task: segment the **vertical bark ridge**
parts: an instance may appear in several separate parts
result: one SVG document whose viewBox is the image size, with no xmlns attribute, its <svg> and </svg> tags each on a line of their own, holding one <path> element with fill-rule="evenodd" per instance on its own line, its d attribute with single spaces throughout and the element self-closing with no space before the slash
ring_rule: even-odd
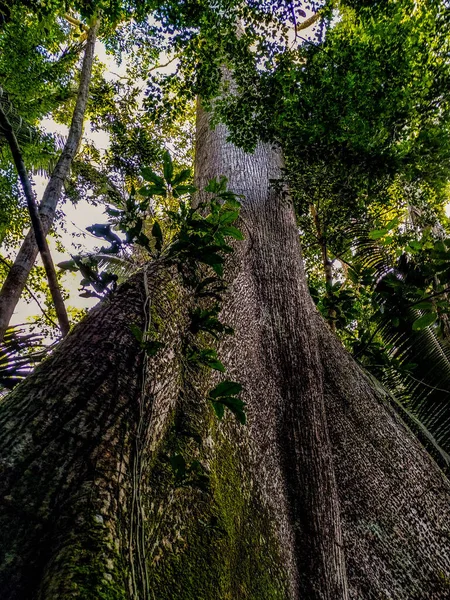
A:
<svg viewBox="0 0 450 600">
<path fill-rule="evenodd" d="M 390 406 L 388 394 L 383 395 L 382 390 L 375 391 L 372 383 L 343 350 L 337 339 L 329 333 L 321 320 L 317 319 L 317 330 L 320 337 L 326 385 L 326 403 L 344 525 L 344 540 L 348 565 L 351 598 L 373 600 L 384 597 L 398 600 L 443 599 L 450 597 L 450 523 L 449 482 L 412 433 Z"/>
</svg>

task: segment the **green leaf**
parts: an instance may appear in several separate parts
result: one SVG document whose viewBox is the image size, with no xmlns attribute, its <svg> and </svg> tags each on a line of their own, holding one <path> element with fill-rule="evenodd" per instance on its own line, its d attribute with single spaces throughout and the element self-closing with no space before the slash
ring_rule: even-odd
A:
<svg viewBox="0 0 450 600">
<path fill-rule="evenodd" d="M 173 164 L 172 159 L 169 152 L 165 151 L 163 155 L 163 166 L 164 178 L 168 184 L 172 183 L 173 173 Z"/>
<path fill-rule="evenodd" d="M 423 243 L 419 241 L 414 241 L 414 240 L 409 242 L 409 245 L 412 249 L 417 251 L 422 249 L 423 245 Z"/>
<path fill-rule="evenodd" d="M 190 185 L 178 185 L 177 187 L 173 188 L 173 195 L 176 199 L 177 198 L 185 194 L 191 194 L 195 193 L 197 190 L 196 186 Z"/>
<path fill-rule="evenodd" d="M 240 212 L 239 210 L 231 210 L 225 212 L 221 215 L 219 220 L 222 225 L 227 225 L 232 223 L 238 219 Z"/>
<path fill-rule="evenodd" d="M 242 390 L 242 385 L 236 382 L 229 380 L 225 380 L 220 383 L 208 393 L 211 398 L 218 398 L 222 396 L 231 396 L 239 394 Z"/>
<path fill-rule="evenodd" d="M 216 370 L 223 373 L 226 370 L 223 364 L 220 360 L 211 358 L 208 358 L 203 361 L 204 364 L 212 369 Z"/>
<path fill-rule="evenodd" d="M 158 186 L 154 185 L 156 186 L 146 186 L 142 187 L 139 191 L 139 194 L 146 197 L 157 195 L 158 196 L 164 196 L 164 198 L 167 194 L 167 191 L 165 187 L 161 186 Z"/>
<path fill-rule="evenodd" d="M 212 404 L 215 413 L 219 420 L 222 420 L 224 413 L 225 408 L 224 405 L 218 402 L 213 401 Z"/>
<path fill-rule="evenodd" d="M 214 252 L 205 252 L 196 256 L 197 260 L 212 267 L 213 269 L 219 276 L 223 276 L 223 268 L 222 266 L 224 261 L 223 257 L 218 254 Z"/>
<path fill-rule="evenodd" d="M 400 221 L 399 217 L 396 217 L 387 223 L 386 228 L 389 232 L 390 231 L 398 226 Z"/>
<path fill-rule="evenodd" d="M 225 368 L 221 361 L 217 357 L 217 353 L 215 349 L 207 348 L 202 350 L 193 350 L 188 356 L 188 360 L 191 362 L 206 366 L 213 369 L 217 370 L 221 372 L 225 372 Z"/>
<path fill-rule="evenodd" d="M 74 272 L 78 271 L 78 267 L 73 259 L 67 261 L 63 261 L 57 264 L 57 265 L 60 269 L 74 271 Z"/>
<path fill-rule="evenodd" d="M 204 189 L 205 191 L 217 194 L 221 192 L 225 192 L 227 188 L 227 178 L 223 176 L 219 179 L 215 178 L 209 181 L 207 185 Z"/>
<path fill-rule="evenodd" d="M 191 177 L 191 173 L 192 173 L 190 169 L 186 169 L 181 171 L 173 178 L 172 183 L 173 186 L 177 186 L 182 183 L 184 182 Z"/>
<path fill-rule="evenodd" d="M 160 252 L 162 248 L 163 240 L 163 236 L 161 228 L 158 221 L 155 221 L 152 228 L 152 235 L 155 239 L 156 240 L 155 247 L 158 252 Z"/>
<path fill-rule="evenodd" d="M 238 240 L 243 240 L 244 236 L 242 232 L 237 228 L 232 226 L 228 226 L 220 229 L 223 236 L 224 236 L 232 237 Z"/>
<path fill-rule="evenodd" d="M 226 407 L 234 414 L 238 421 L 242 424 L 246 424 L 246 415 L 244 409 L 246 404 L 238 398 L 232 397 L 222 397 L 216 400 L 211 400 L 214 409 L 217 415 L 219 412 L 222 416 L 218 418 L 223 418 L 223 411 L 219 407 Z"/>
<path fill-rule="evenodd" d="M 435 251 L 445 253 L 447 253 L 447 249 L 446 246 L 443 241 L 439 240 L 434 243 L 434 247 Z"/>
<path fill-rule="evenodd" d="M 241 410 L 245 407 L 245 403 L 240 399 L 236 397 L 232 396 L 228 397 L 221 397 L 216 401 L 220 402 L 232 410 Z"/>
<path fill-rule="evenodd" d="M 437 318 L 437 314 L 435 312 L 431 312 L 426 314 L 415 320 L 412 326 L 413 331 L 418 331 L 423 329 L 429 326 L 435 322 Z"/>
<path fill-rule="evenodd" d="M 369 232 L 369 238 L 373 240 L 377 240 L 381 238 L 386 235 L 389 231 L 388 229 L 384 229 L 380 230 L 373 230 Z"/>
<path fill-rule="evenodd" d="M 164 187 L 164 179 L 158 175 L 151 169 L 147 167 L 145 167 L 141 169 L 141 173 L 145 181 L 148 181 L 160 187 Z"/>
<path fill-rule="evenodd" d="M 212 269 L 220 276 L 223 276 L 223 265 L 218 263 L 216 263 L 211 265 Z"/>
<path fill-rule="evenodd" d="M 238 421 L 243 425 L 247 424 L 246 423 L 246 414 L 244 411 L 238 410 L 233 411 Z"/>
<path fill-rule="evenodd" d="M 124 212 L 110 207 L 105 208 L 105 212 L 109 215 L 113 217 L 118 217 L 122 215 L 123 213 Z"/>
<path fill-rule="evenodd" d="M 433 304 L 429 301 L 423 301 L 413 305 L 414 308 L 416 309 L 425 310 L 430 311 L 428 310 L 433 309 Z"/>
</svg>

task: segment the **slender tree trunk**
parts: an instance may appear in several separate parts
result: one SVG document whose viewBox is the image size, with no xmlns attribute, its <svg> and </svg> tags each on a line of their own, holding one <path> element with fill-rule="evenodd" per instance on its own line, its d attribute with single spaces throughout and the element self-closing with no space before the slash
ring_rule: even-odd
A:
<svg viewBox="0 0 450 600">
<path fill-rule="evenodd" d="M 52 225 L 57 205 L 62 193 L 64 183 L 69 174 L 71 165 L 81 140 L 82 136 L 84 115 L 86 108 L 91 77 L 96 37 L 99 25 L 98 19 L 90 29 L 88 34 L 81 73 L 78 94 L 67 141 L 56 166 L 45 189 L 39 208 L 39 214 L 42 225 L 44 237 L 48 235 Z M 24 288 L 29 274 L 35 262 L 39 251 L 33 229 L 30 229 L 24 241 L 8 274 L 0 292 L 0 341 L 2 340 Z"/>
<path fill-rule="evenodd" d="M 229 176 L 231 189 L 245 194 L 241 224 L 247 236 L 227 265 L 228 290 L 221 319 L 235 328 L 235 335 L 220 342 L 219 353 L 228 370 L 227 377 L 243 384 L 249 424 L 243 428 L 229 415 L 219 423 L 205 399 L 207 390 L 223 377 L 191 369 L 184 354 L 194 299 L 174 271 L 157 262 L 122 286 L 111 300 L 94 309 L 44 364 L 0 405 L 0 594 L 11 600 L 86 598 L 279 600 L 316 599 L 393 600 L 448 599 L 450 586 L 450 483 L 387 403 L 382 390 L 376 390 L 316 312 L 308 293 L 300 256 L 295 219 L 289 203 L 269 188 L 269 180 L 280 175 L 280 153 L 262 144 L 250 157 L 226 142 L 224 127 L 209 131 L 206 117 L 200 115 L 197 150 L 197 182 L 222 174 Z M 165 345 L 156 356 L 144 359 L 130 328 L 131 322 L 146 330 L 148 323 Z M 172 465 L 181 455 L 190 469 L 188 479 L 177 480 Z M 201 485 L 193 466 L 196 460 L 203 465 L 208 484 Z"/>
<path fill-rule="evenodd" d="M 9 144 L 27 202 L 29 212 L 32 224 L 32 228 L 45 270 L 47 277 L 48 283 L 58 320 L 62 336 L 66 335 L 70 329 L 70 325 L 62 296 L 57 279 L 53 261 L 51 255 L 42 227 L 34 192 L 24 164 L 21 152 L 13 129 L 7 117 L 0 106 L 0 123 Z"/>
</svg>

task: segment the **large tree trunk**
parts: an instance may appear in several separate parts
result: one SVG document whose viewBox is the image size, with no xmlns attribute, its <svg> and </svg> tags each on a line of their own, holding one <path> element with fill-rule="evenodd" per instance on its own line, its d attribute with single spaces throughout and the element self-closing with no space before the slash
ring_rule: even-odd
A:
<svg viewBox="0 0 450 600">
<path fill-rule="evenodd" d="M 100 21 L 98 19 L 90 28 L 88 33 L 81 72 L 77 98 L 67 139 L 61 154 L 44 192 L 39 208 L 39 215 L 42 225 L 43 235 L 47 236 L 51 229 L 64 184 L 69 174 L 72 163 L 82 138 L 83 124 L 88 98 L 93 65 L 96 37 Z M 36 260 L 39 250 L 32 227 L 27 234 L 11 267 L 0 291 L 0 342 L 2 341 L 18 302 L 24 289 L 30 272 Z"/>
<path fill-rule="evenodd" d="M 156 262 L 122 286 L 112 300 L 93 310 L 50 358 L 0 405 L 0 452 L 2 473 L 0 487 L 0 593 L 7 599 L 120 598 L 171 600 L 253 599 L 447 599 L 450 591 L 450 486 L 440 470 L 345 351 L 316 312 L 307 291 L 294 215 L 288 200 L 269 187 L 269 179 L 280 177 L 280 153 L 261 144 L 251 156 L 225 142 L 225 128 L 209 131 L 206 116 L 199 115 L 196 180 L 200 183 L 220 173 L 229 177 L 230 189 L 243 194 L 242 227 L 247 236 L 227 265 L 228 290 L 221 319 L 235 328 L 235 336 L 222 340 L 219 350 L 229 378 L 243 383 L 249 423 L 243 428 L 229 415 L 219 424 L 205 400 L 207 390 L 221 378 L 192 368 L 184 357 L 193 299 L 173 271 Z M 165 345 L 155 357 L 144 359 L 129 327 L 133 322 L 143 329 L 149 322 Z M 196 474 L 177 482 L 169 459 L 182 455 L 189 466 L 200 460 L 208 476 L 207 488 Z"/>
</svg>

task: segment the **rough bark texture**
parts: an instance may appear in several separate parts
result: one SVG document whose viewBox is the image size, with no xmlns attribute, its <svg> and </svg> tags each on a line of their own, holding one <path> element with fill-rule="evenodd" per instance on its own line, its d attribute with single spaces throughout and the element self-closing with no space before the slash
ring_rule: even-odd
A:
<svg viewBox="0 0 450 600">
<path fill-rule="evenodd" d="M 206 393 L 222 376 L 197 369 L 186 361 L 190 306 L 195 302 L 174 271 L 156 263 L 121 287 L 116 296 L 96 309 L 63 342 L 57 352 L 0 405 L 0 596 L 13 600 L 76 598 L 187 600 L 296 600 L 300 598 L 372 600 L 448 599 L 450 588 L 450 486 L 438 468 L 334 337 L 311 304 L 302 268 L 295 221 L 290 205 L 269 188 L 269 179 L 278 177 L 281 162 L 277 150 L 261 145 L 251 157 L 226 144 L 223 127 L 211 133 L 203 116 L 198 123 L 197 176 L 199 183 L 220 173 L 229 176 L 231 189 L 246 194 L 241 223 L 246 236 L 227 266 L 228 291 L 221 318 L 235 328 L 236 334 L 222 341 L 219 348 L 229 378 L 242 382 L 248 409 L 248 426 L 242 427 L 228 414 L 220 424 L 205 400 Z M 145 359 L 128 327 L 134 322 L 166 344 L 155 357 Z M 177 482 L 170 460 L 182 455 L 188 464 L 203 463 L 209 484 L 203 487 L 193 470 L 190 478 Z"/>
<path fill-rule="evenodd" d="M 242 350 L 237 353 L 233 344 L 227 357 L 227 364 L 232 365 L 236 376 L 244 385 L 249 402 L 253 458 L 258 482 L 263 489 L 271 513 L 279 512 L 279 530 L 293 588 L 307 598 L 347 599 L 347 590 L 338 501 L 324 407 L 322 373 L 316 335 L 312 327 L 313 306 L 306 285 L 293 209 L 289 202 L 269 186 L 269 181 L 282 178 L 281 152 L 266 145 L 259 145 L 254 154 L 248 155 L 226 142 L 226 129 L 218 126 L 213 132 L 209 127 L 207 114 L 199 110 L 197 128 L 196 170 L 199 188 L 219 172 L 228 177 L 230 189 L 244 196 L 242 210 L 243 229 L 249 240 L 238 251 L 230 298 L 223 312 L 225 321 L 230 322 L 237 332 L 237 347 Z"/>
<path fill-rule="evenodd" d="M 46 187 L 39 208 L 39 212 L 44 238 L 48 235 L 54 219 L 56 208 L 61 196 L 64 183 L 69 174 L 72 162 L 82 138 L 83 122 L 87 103 L 93 63 L 96 38 L 99 25 L 98 20 L 90 29 L 88 34 L 81 73 L 77 99 L 67 140 L 57 164 Z M 0 341 L 2 340 L 24 288 L 29 274 L 35 262 L 39 251 L 33 230 L 31 228 L 24 240 L 0 292 Z"/>
</svg>

